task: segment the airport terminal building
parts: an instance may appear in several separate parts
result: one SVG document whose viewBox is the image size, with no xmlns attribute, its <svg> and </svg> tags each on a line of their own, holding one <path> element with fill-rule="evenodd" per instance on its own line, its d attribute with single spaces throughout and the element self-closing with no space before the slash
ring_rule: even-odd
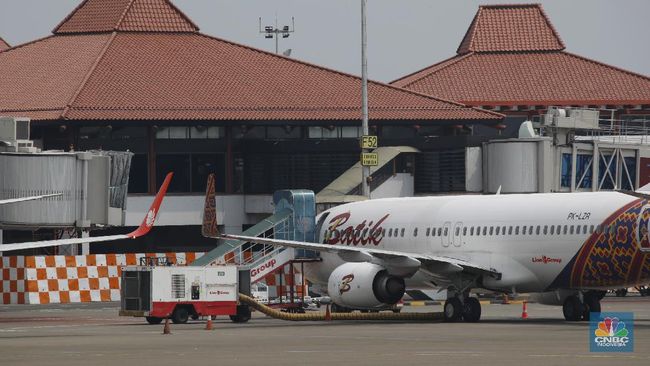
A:
<svg viewBox="0 0 650 366">
<path fill-rule="evenodd" d="M 94 149 L 132 152 L 126 226 L 137 226 L 157 188 L 168 171 L 176 172 L 156 230 L 138 244 L 137 250 L 202 250 L 214 246 L 214 242 L 201 238 L 199 229 L 206 178 L 211 172 L 217 175 L 217 190 L 222 195 L 220 212 L 225 231 L 238 232 L 272 213 L 271 194 L 278 189 L 303 188 L 319 192 L 359 161 L 361 83 L 358 77 L 202 34 L 196 25 L 168 1 L 125 1 L 85 0 L 45 38 L 10 48 L 0 54 L 0 83 L 7 94 L 0 101 L 0 115 L 31 118 L 31 136 L 36 145 L 48 150 L 81 151 Z M 465 147 L 479 145 L 488 138 L 472 132 L 478 125 L 496 134 L 502 126 L 503 115 L 376 82 L 369 82 L 369 109 L 371 132 L 379 136 L 380 146 L 409 147 L 388 153 L 378 185 L 390 180 L 379 196 L 426 194 L 465 190 Z M 5 230 L 4 242 L 18 241 L 31 233 Z M 354 187 L 340 195 L 354 194 Z M 126 250 L 106 247 L 97 250 Z"/>
<path fill-rule="evenodd" d="M 358 199 L 360 176 L 347 180 L 360 155 L 361 81 L 358 77 L 199 33 L 199 28 L 168 0 L 86 0 L 55 28 L 51 36 L 0 51 L 0 83 L 6 95 L 0 100 L 0 116 L 31 118 L 31 139 L 42 149 L 67 151 L 106 150 L 132 152 L 125 226 L 138 226 L 166 172 L 176 172 L 154 232 L 124 247 L 121 243 L 92 250 L 98 252 L 151 251 L 202 251 L 214 247 L 214 241 L 201 237 L 200 228 L 206 177 L 216 173 L 220 223 L 226 232 L 238 233 L 273 213 L 272 192 L 292 188 L 314 190 L 320 205 L 331 205 Z M 650 181 L 650 154 L 645 120 L 650 121 L 650 78 L 566 52 L 564 44 L 539 5 L 481 5 L 454 57 L 394 81 L 391 85 L 369 82 L 369 110 L 371 134 L 379 136 L 380 165 L 373 172 L 373 197 L 384 197 L 458 193 L 522 193 L 636 188 Z M 7 243 L 32 239 L 32 231 L 4 230 L 3 241 Z M 90 232 L 95 235 L 124 231 L 116 228 Z M 37 232 L 38 239 L 52 238 L 51 230 Z M 525 120 L 533 121 L 527 128 L 520 129 Z"/>
</svg>

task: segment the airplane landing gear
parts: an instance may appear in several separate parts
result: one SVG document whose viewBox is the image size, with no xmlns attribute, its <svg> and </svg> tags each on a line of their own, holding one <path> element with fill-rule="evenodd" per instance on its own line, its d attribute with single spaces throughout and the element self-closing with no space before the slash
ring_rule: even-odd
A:
<svg viewBox="0 0 650 366">
<path fill-rule="evenodd" d="M 480 319 L 481 313 L 481 306 L 479 300 L 474 297 L 465 297 L 463 302 L 458 297 L 454 296 L 447 299 L 444 306 L 444 320 L 447 322 L 453 322 L 460 321 L 461 319 L 467 322 L 476 322 Z"/>
<path fill-rule="evenodd" d="M 564 316 L 567 321 L 581 321 L 579 320 L 589 321 L 591 312 L 601 312 L 601 306 L 600 301 L 602 298 L 602 294 L 598 292 L 588 292 L 580 296 L 574 295 L 567 297 L 563 305 L 563 310 Z"/>
<path fill-rule="evenodd" d="M 476 322 L 480 320 L 481 314 L 481 305 L 478 299 L 474 297 L 469 297 L 465 299 L 463 314 L 463 319 L 467 322 Z"/>
<path fill-rule="evenodd" d="M 463 313 L 463 305 L 458 297 L 455 296 L 447 299 L 444 305 L 444 320 L 447 322 L 455 322 L 461 320 Z"/>
<path fill-rule="evenodd" d="M 566 321 L 580 321 L 582 318 L 584 310 L 584 305 L 578 296 L 574 295 L 567 297 L 563 305 L 563 313 Z"/>
</svg>

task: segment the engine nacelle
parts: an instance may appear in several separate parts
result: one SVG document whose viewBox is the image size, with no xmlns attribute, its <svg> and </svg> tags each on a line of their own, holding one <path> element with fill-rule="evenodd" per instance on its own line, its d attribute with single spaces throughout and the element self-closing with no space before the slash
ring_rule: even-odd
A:
<svg viewBox="0 0 650 366">
<path fill-rule="evenodd" d="M 391 275 L 387 271 L 384 267 L 371 263 L 364 262 L 360 263 L 346 263 L 336 268 L 331 274 L 328 281 L 328 293 L 334 303 L 348 308 L 359 309 L 372 309 L 385 307 L 397 303 L 403 296 L 405 292 L 405 283 L 403 278 Z"/>
</svg>

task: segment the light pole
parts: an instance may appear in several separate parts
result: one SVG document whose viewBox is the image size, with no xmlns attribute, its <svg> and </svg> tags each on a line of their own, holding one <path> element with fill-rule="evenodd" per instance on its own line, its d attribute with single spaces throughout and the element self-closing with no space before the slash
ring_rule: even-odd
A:
<svg viewBox="0 0 650 366">
<path fill-rule="evenodd" d="M 277 23 L 277 17 L 275 26 L 265 26 L 263 31 L 261 24 L 261 16 L 259 19 L 259 33 L 264 34 L 266 39 L 275 38 L 275 53 L 278 54 L 279 52 L 279 36 L 282 35 L 282 38 L 288 38 L 295 30 L 295 22 L 292 16 L 292 28 L 286 25 L 281 28 L 278 28 Z"/>
<path fill-rule="evenodd" d="M 362 73 L 362 135 L 365 136 L 369 135 L 368 118 L 368 102 L 367 69 L 367 60 L 366 51 L 367 45 L 366 22 L 366 0 L 361 0 L 361 29 L 362 45 L 361 49 Z M 370 170 L 370 166 L 362 164 L 362 194 L 368 198 L 370 198 L 370 188 L 369 184 Z M 371 150 L 362 147 L 362 153 L 366 153 Z"/>
</svg>

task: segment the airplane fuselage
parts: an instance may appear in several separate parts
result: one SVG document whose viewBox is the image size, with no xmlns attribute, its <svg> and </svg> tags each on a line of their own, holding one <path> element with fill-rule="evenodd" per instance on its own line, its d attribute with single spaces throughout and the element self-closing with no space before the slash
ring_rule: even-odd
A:
<svg viewBox="0 0 650 366">
<path fill-rule="evenodd" d="M 624 287 L 650 282 L 650 254 L 643 253 L 640 248 L 649 248 L 648 227 L 650 220 L 650 205 L 646 200 L 618 192 L 568 193 L 446 196 L 380 199 L 342 205 L 324 212 L 317 218 L 319 242 L 335 245 L 356 246 L 449 257 L 462 260 L 500 272 L 501 278 L 483 278 L 483 286 L 489 289 L 524 292 L 540 292 L 558 289 L 602 289 Z M 320 253 L 324 261 L 307 266 L 306 276 L 313 282 L 326 285 L 330 273 L 344 262 L 337 254 Z M 410 287 L 431 283 L 424 271 L 420 271 L 406 280 Z"/>
</svg>

